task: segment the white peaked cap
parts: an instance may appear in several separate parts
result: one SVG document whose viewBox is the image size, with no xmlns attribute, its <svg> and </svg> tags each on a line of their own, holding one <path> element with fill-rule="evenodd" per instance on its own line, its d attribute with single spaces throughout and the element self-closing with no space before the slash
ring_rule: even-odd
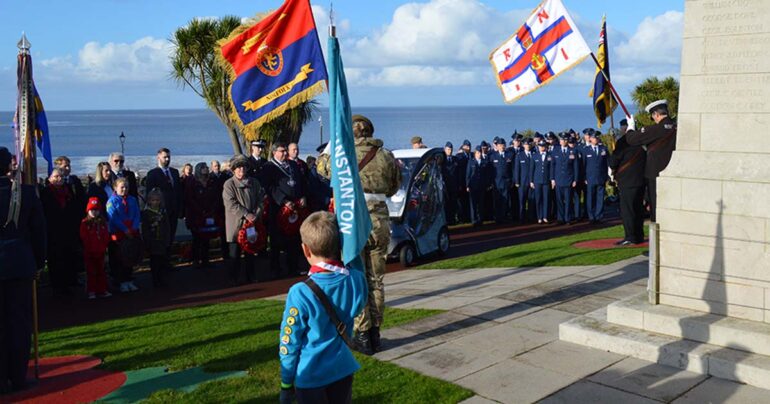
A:
<svg viewBox="0 0 770 404">
<path fill-rule="evenodd" d="M 664 100 L 658 100 L 653 102 L 648 105 L 645 109 L 647 113 L 650 113 L 653 108 L 663 105 L 666 105 L 667 107 L 667 100 L 663 99 Z"/>
</svg>

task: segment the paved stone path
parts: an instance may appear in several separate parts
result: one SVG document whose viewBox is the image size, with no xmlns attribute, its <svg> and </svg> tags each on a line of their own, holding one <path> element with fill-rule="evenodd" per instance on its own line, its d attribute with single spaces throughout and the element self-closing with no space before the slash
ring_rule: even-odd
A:
<svg viewBox="0 0 770 404">
<path fill-rule="evenodd" d="M 469 388 L 477 394 L 465 403 L 526 403 L 533 402 L 556 403 L 720 403 L 724 402 L 755 403 L 770 401 L 768 391 L 607 352 L 558 341 L 558 326 L 561 322 L 598 310 L 617 300 L 626 298 L 645 291 L 647 276 L 647 259 L 641 256 L 606 266 L 452 270 L 411 270 L 388 274 L 385 278 L 387 303 L 391 307 L 438 309 L 447 311 L 421 321 L 383 331 L 384 350 L 375 357 Z"/>
</svg>

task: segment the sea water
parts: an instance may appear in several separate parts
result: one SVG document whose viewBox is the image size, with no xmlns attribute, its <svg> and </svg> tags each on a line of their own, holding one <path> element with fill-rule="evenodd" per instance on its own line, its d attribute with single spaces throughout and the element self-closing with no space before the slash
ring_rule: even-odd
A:
<svg viewBox="0 0 770 404">
<path fill-rule="evenodd" d="M 172 166 L 179 167 L 187 163 L 209 162 L 214 159 L 222 161 L 229 159 L 233 153 L 226 129 L 210 110 L 194 110 L 57 111 L 47 111 L 53 156 L 65 155 L 72 159 L 72 172 L 82 176 L 93 173 L 98 162 L 107 160 L 109 153 L 122 150 L 119 137 L 122 132 L 125 136 L 124 148 L 128 167 L 141 173 L 155 165 L 155 153 L 163 146 L 172 151 Z M 447 141 L 452 142 L 456 150 L 466 138 L 475 146 L 483 140 L 490 142 L 497 135 L 509 141 L 513 132 L 530 129 L 542 132 L 572 129 L 579 131 L 587 127 L 596 127 L 596 122 L 591 106 L 587 104 L 578 106 L 511 106 L 354 108 L 352 113 L 366 115 L 374 124 L 376 137 L 382 139 L 390 150 L 411 148 L 410 139 L 414 136 L 421 136 L 428 147 L 443 147 Z M 328 110 L 320 107 L 305 127 L 299 144 L 301 155 L 315 154 L 315 147 L 329 139 Z M 13 150 L 13 112 L 0 112 L 0 145 Z M 46 162 L 39 160 L 39 172 L 43 175 Z"/>
</svg>

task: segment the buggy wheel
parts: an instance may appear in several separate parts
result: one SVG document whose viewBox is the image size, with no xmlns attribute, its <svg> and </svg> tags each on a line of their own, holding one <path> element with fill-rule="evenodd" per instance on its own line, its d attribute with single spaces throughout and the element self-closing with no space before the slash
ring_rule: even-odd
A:
<svg viewBox="0 0 770 404">
<path fill-rule="evenodd" d="M 400 258 L 400 262 L 404 267 L 408 267 L 413 266 L 416 258 L 416 252 L 414 246 L 410 243 L 406 243 L 401 247 L 399 256 Z"/>
<path fill-rule="evenodd" d="M 438 254 L 442 256 L 448 252 L 450 245 L 450 240 L 446 226 L 439 231 L 437 244 L 438 248 Z"/>
</svg>

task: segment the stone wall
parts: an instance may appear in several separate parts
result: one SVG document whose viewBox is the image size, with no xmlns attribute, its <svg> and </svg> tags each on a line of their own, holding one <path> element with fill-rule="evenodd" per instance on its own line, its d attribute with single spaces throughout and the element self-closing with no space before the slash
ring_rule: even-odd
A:
<svg viewBox="0 0 770 404">
<path fill-rule="evenodd" d="M 770 323 L 770 0 L 686 0 L 685 5 L 685 21 L 678 123 L 677 149 L 670 164 L 658 180 L 658 221 L 660 225 L 660 303 Z"/>
</svg>

